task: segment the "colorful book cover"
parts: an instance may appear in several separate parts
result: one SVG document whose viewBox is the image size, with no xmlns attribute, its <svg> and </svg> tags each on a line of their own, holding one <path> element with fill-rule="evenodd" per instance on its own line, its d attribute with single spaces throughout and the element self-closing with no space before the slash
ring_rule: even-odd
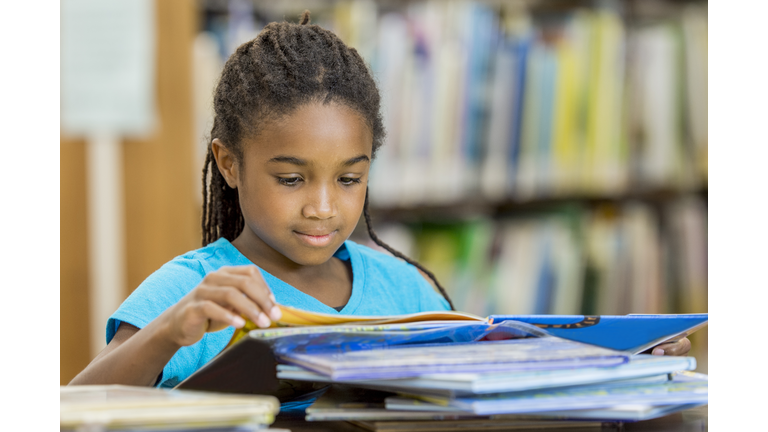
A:
<svg viewBox="0 0 768 432">
<path fill-rule="evenodd" d="M 391 348 L 404 345 L 448 343 L 461 343 L 479 341 L 491 334 L 497 339 L 511 339 L 547 336 L 544 332 L 533 326 L 512 321 L 491 325 L 484 323 L 468 323 L 452 321 L 428 321 L 421 323 L 390 324 L 379 326 L 368 325 L 364 326 L 354 325 L 257 330 L 251 331 L 247 337 L 267 341 L 276 354 L 301 352 L 308 353 L 322 352 L 327 353 Z"/>
</svg>

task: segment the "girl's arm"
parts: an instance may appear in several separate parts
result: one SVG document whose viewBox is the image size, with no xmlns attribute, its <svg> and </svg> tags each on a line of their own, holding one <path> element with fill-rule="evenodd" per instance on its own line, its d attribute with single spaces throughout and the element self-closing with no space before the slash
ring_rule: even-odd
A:
<svg viewBox="0 0 768 432">
<path fill-rule="evenodd" d="M 180 347 L 172 343 L 158 331 L 157 319 L 141 330 L 134 326 L 126 323 L 121 323 L 112 340 L 94 359 L 88 366 L 71 381 L 68 385 L 99 384 L 117 384 L 147 386 L 154 385 L 163 368 Z"/>
<path fill-rule="evenodd" d="M 230 326 L 241 327 L 246 323 L 242 316 L 246 316 L 262 327 L 270 326 L 270 317 L 274 320 L 280 319 L 281 314 L 269 289 L 256 266 L 224 267 L 207 275 L 199 285 L 142 329 L 122 322 L 114 337 L 87 367 L 71 381 L 69 385 L 92 384 L 115 384 L 152 386 L 166 364 L 180 347 L 191 345 L 202 339 L 204 333 L 218 331 Z"/>
</svg>

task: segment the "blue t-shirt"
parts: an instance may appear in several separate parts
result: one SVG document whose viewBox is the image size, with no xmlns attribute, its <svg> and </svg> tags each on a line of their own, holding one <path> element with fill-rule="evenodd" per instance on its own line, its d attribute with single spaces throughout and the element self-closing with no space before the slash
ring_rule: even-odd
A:
<svg viewBox="0 0 768 432">
<path fill-rule="evenodd" d="M 275 296 L 278 303 L 311 311 L 333 314 L 358 315 L 391 315 L 450 309 L 447 302 L 436 292 L 415 267 L 396 258 L 347 240 L 333 256 L 351 263 L 353 276 L 352 293 L 346 305 L 339 311 L 302 292 L 261 269 L 262 275 Z M 109 319 L 107 325 L 107 344 L 114 336 L 121 321 L 139 328 L 144 327 L 198 285 L 207 274 L 225 266 L 252 265 L 227 239 L 222 238 L 204 247 L 174 258 L 148 277 L 121 305 Z M 201 340 L 191 346 L 181 347 L 164 368 L 158 386 L 173 387 L 204 365 L 224 348 L 234 332 L 234 326 L 214 333 L 206 333 Z"/>
</svg>

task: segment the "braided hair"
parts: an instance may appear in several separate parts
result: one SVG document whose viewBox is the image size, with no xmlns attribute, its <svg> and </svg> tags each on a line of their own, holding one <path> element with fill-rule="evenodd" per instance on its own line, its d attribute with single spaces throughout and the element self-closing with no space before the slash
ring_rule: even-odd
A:
<svg viewBox="0 0 768 432">
<path fill-rule="evenodd" d="M 233 155 L 238 163 L 242 164 L 243 138 L 258 135 L 260 125 L 285 117 L 301 106 L 311 103 L 339 103 L 351 108 L 360 115 L 372 132 L 372 159 L 383 142 L 385 131 L 380 111 L 380 96 L 376 85 L 365 63 L 356 50 L 345 45 L 335 34 L 316 25 L 309 25 L 309 11 L 304 11 L 299 24 L 275 22 L 266 25 L 256 38 L 240 46 L 226 62 L 214 94 L 214 109 L 215 115 L 202 174 L 203 191 L 202 242 L 204 246 L 222 237 L 232 241 L 243 231 L 244 223 L 237 190 L 229 186 L 215 165 L 211 142 L 217 137 Z M 415 266 L 430 277 L 453 310 L 453 305 L 446 292 L 431 272 L 381 241 L 371 227 L 367 189 L 363 212 L 370 237 L 374 242 L 394 255 Z"/>
</svg>

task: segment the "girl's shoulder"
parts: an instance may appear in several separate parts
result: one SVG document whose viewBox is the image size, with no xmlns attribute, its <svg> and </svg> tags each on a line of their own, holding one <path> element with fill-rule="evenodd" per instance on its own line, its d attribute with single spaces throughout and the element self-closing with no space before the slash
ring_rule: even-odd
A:
<svg viewBox="0 0 768 432">
<path fill-rule="evenodd" d="M 377 250 L 365 245 L 348 240 L 345 244 L 350 254 L 354 253 L 358 253 L 366 268 L 370 267 L 387 269 L 396 271 L 417 270 L 414 266 L 395 256 L 386 251 Z"/>
<path fill-rule="evenodd" d="M 224 266 L 229 266 L 249 264 L 248 260 L 233 246 L 227 240 L 222 238 L 210 244 L 175 257 L 148 276 L 132 293 L 130 297 L 141 297 L 156 298 L 160 296 L 168 296 L 168 303 L 172 304 L 200 283 L 206 275 Z"/>
<path fill-rule="evenodd" d="M 252 263 L 246 258 L 225 238 L 219 238 L 219 239 L 205 246 L 185 253 L 174 258 L 163 266 L 184 267 L 199 272 L 203 275 L 216 270 L 221 267 L 225 266 L 248 265 Z"/>
</svg>

